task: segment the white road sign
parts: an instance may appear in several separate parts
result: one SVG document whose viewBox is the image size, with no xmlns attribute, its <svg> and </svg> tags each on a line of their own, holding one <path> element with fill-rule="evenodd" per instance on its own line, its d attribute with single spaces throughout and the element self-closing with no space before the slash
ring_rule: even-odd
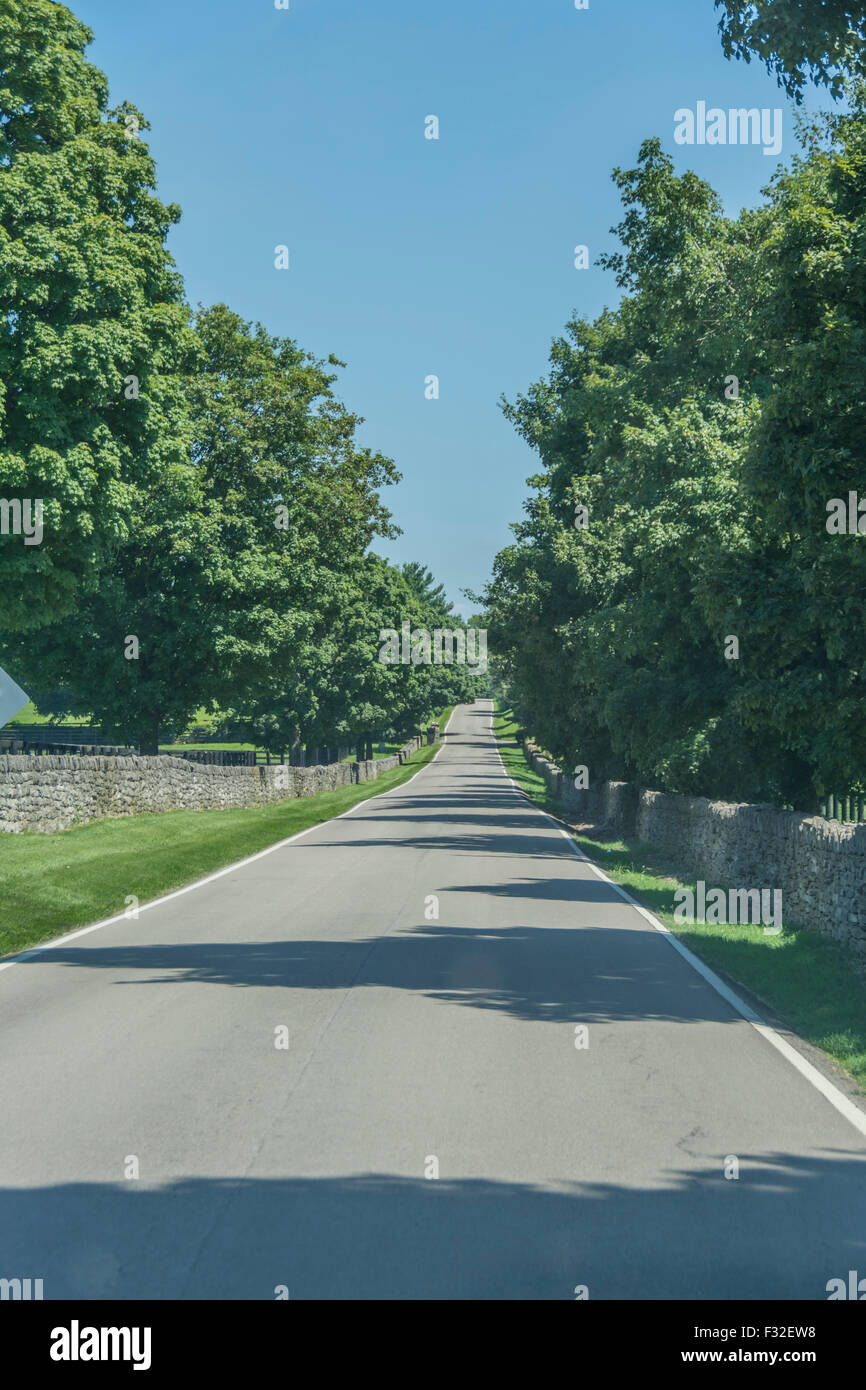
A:
<svg viewBox="0 0 866 1390">
<path fill-rule="evenodd" d="M 0 729 L 28 703 L 30 698 L 4 670 L 0 667 Z"/>
</svg>

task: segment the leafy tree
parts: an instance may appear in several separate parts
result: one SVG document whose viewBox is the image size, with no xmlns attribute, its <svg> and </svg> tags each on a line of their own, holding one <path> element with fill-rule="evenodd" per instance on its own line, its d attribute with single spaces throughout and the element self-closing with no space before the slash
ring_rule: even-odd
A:
<svg viewBox="0 0 866 1390">
<path fill-rule="evenodd" d="M 507 658 L 524 718 L 553 752 L 589 767 L 592 778 L 631 776 L 679 790 L 731 790 L 738 760 L 730 757 L 731 732 L 723 719 L 732 673 L 725 663 L 721 638 L 711 633 L 693 599 L 692 585 L 708 543 L 721 544 L 732 520 L 734 498 L 730 482 L 742 429 L 742 412 L 726 408 L 722 387 L 730 363 L 725 325 L 732 308 L 729 282 L 741 250 L 710 189 L 691 173 L 677 178 L 657 141 L 647 141 L 635 170 L 614 173 L 627 211 L 618 231 L 624 251 L 605 259 L 631 296 L 592 325 L 575 320 L 553 348 L 551 377 L 505 410 L 545 463 L 525 524 L 515 529 L 519 543 L 499 556 L 489 596 L 492 637 Z"/>
<path fill-rule="evenodd" d="M 75 613 L 22 641 L 24 667 L 39 688 L 62 684 L 74 690 L 78 708 L 89 712 L 105 730 L 138 743 L 146 753 L 157 750 L 160 727 L 183 728 L 198 707 L 232 707 L 272 687 L 275 673 L 313 700 L 308 678 L 320 667 L 319 653 L 344 604 L 347 580 L 372 536 L 392 530 L 376 489 L 397 476 L 391 462 L 353 443 L 357 422 L 332 395 L 333 374 L 287 339 L 275 338 L 219 305 L 198 315 L 199 364 L 186 383 L 186 398 L 194 439 L 190 462 L 165 474 L 142 503 L 125 543 L 116 547 L 110 573 Z M 129 659 L 129 636 L 137 638 L 137 656 Z"/>
<path fill-rule="evenodd" d="M 846 75 L 866 77 L 866 3 L 862 0 L 715 0 L 716 7 L 724 10 L 719 26 L 726 56 L 751 60 L 752 56 L 758 57 L 790 96 L 801 102 L 806 78 L 827 86 L 835 98 L 842 94 Z"/>
<path fill-rule="evenodd" d="M 453 606 L 447 599 L 444 584 L 437 584 L 431 571 L 419 562 L 411 561 L 401 566 L 401 572 L 409 587 L 424 605 L 441 613 L 444 619 L 453 612 Z"/>
<path fill-rule="evenodd" d="M 181 213 L 156 198 L 154 164 L 139 131 L 148 125 L 128 103 L 109 111 L 106 76 L 83 56 L 92 33 L 62 5 L 45 0 L 0 0 L 0 497 L 43 501 L 43 543 L 26 546 L 19 535 L 0 536 L 0 626 L 10 631 L 37 627 L 73 610 L 80 596 L 95 591 L 117 548 L 127 541 L 147 490 L 188 457 L 189 434 L 180 375 L 189 370 L 193 345 L 180 279 L 165 248 L 166 233 Z"/>
<path fill-rule="evenodd" d="M 359 420 L 332 393 L 338 359 L 321 362 L 218 304 L 192 319 L 164 240 L 179 211 L 156 198 L 154 164 L 140 135 L 147 123 L 128 103 L 109 111 L 106 78 L 84 56 L 91 32 L 64 7 L 46 0 L 0 0 L 0 493 L 43 501 L 44 542 L 24 547 L 21 536 L 0 537 L 0 654 L 31 689 L 62 690 L 68 708 L 96 719 L 107 733 L 154 753 L 162 729 L 185 727 L 194 711 L 222 708 L 249 717 L 270 738 L 328 741 L 383 724 L 404 730 L 473 684 L 465 668 L 387 668 L 378 661 L 379 629 L 406 620 L 432 629 L 451 613 L 442 585 L 419 563 L 397 570 L 367 552 L 375 537 L 396 535 L 379 490 L 399 477 L 391 461 L 356 443 Z"/>
<path fill-rule="evenodd" d="M 498 555 L 488 595 L 488 619 L 523 718 L 553 753 L 589 766 L 592 779 L 623 775 L 664 789 L 754 800 L 765 797 L 811 808 L 822 790 L 852 785 L 866 762 L 862 717 L 866 640 L 859 610 L 866 561 L 855 536 L 827 536 L 827 501 L 862 486 L 863 391 L 866 122 L 860 101 L 851 113 L 804 126 L 804 153 L 773 180 L 765 205 L 734 220 L 724 218 L 711 191 L 690 173 L 678 178 L 655 140 L 644 144 L 636 170 L 615 173 L 627 213 L 617 230 L 624 250 L 606 259 L 628 295 L 592 324 L 574 321 L 553 348 L 551 374 L 506 410 L 544 466 L 513 545 Z M 589 526 L 574 528 L 576 506 L 588 507 Z M 739 639 L 739 659 L 724 659 L 729 636 Z"/>
<path fill-rule="evenodd" d="M 447 705 L 476 698 L 484 683 L 466 664 L 387 663 L 380 660 L 382 630 L 400 631 L 406 621 L 412 631 L 424 627 L 431 633 L 438 627 L 463 628 L 457 620 L 444 621 L 438 598 L 432 603 L 424 599 L 406 574 L 372 553 L 361 558 L 353 572 L 345 577 L 338 610 L 331 616 L 328 630 L 306 649 L 301 661 L 287 672 L 275 664 L 271 683 L 246 708 L 254 735 L 272 747 L 285 747 L 295 742 L 329 746 L 366 739 L 374 732 L 392 730 L 399 736 L 408 735 Z"/>
<path fill-rule="evenodd" d="M 754 253 L 753 298 L 748 332 L 763 347 L 762 371 L 755 385 L 761 404 L 744 450 L 739 482 L 743 507 L 756 518 L 748 544 L 739 555 L 708 567 L 699 597 L 709 618 L 736 611 L 749 637 L 742 651 L 736 705 L 743 722 L 784 742 L 792 757 L 809 766 L 815 793 L 849 788 L 866 767 L 866 727 L 862 716 L 866 691 L 866 631 L 861 598 L 866 582 L 866 557 L 859 534 L 828 534 L 828 502 L 864 493 L 863 444 L 866 434 L 863 365 L 866 337 L 866 113 L 861 92 L 849 114 L 815 120 L 804 127 L 805 154 L 775 176 Z"/>
</svg>

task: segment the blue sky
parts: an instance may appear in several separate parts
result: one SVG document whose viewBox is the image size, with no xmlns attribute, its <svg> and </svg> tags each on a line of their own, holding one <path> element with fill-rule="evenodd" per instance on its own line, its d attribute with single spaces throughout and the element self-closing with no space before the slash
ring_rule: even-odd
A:
<svg viewBox="0 0 866 1390">
<path fill-rule="evenodd" d="M 395 459 L 404 480 L 385 494 L 403 536 L 375 547 L 397 562 L 417 558 L 431 567 L 458 604 L 462 587 L 481 588 L 498 549 L 510 542 L 537 461 L 500 413 L 499 397 L 516 395 L 546 371 L 549 346 L 574 311 L 590 317 L 620 298 L 612 276 L 600 269 L 574 270 L 573 247 L 586 243 L 592 259 L 615 243 L 608 230 L 621 216 L 610 170 L 634 165 L 641 140 L 658 134 L 680 170 L 691 166 L 715 186 L 730 213 L 755 202 L 778 161 L 755 146 L 678 146 L 673 139 L 675 109 L 697 105 L 784 108 L 783 160 L 794 148 L 791 106 L 762 66 L 724 60 L 712 0 L 591 0 L 587 11 L 566 0 L 296 0 L 286 12 L 269 0 L 79 0 L 71 6 L 96 34 L 88 56 L 109 74 L 112 102 L 133 101 L 153 124 L 147 138 L 158 163 L 160 196 L 184 209 L 169 242 L 193 304 L 220 301 L 324 358 L 331 351 L 347 364 L 337 388 L 349 407 L 365 417 L 361 440 Z M 274 270 L 274 246 L 289 245 L 291 269 Z M 424 398 L 429 373 L 440 377 L 439 400 Z M 428 115 L 440 119 L 439 141 L 423 137 Z"/>
</svg>

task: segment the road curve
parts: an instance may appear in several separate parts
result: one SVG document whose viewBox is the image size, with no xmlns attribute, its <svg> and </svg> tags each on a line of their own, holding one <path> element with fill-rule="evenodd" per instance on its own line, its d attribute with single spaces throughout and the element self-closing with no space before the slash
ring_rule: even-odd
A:
<svg viewBox="0 0 866 1390">
<path fill-rule="evenodd" d="M 142 913 L 23 959 L 0 972 L 0 1278 L 42 1278 L 45 1298 L 272 1299 L 285 1289 L 291 1299 L 573 1299 L 584 1288 L 590 1299 L 825 1299 L 827 1280 L 866 1270 L 866 1140 L 571 848 L 553 823 L 522 798 L 505 775 L 490 730 L 490 703 L 457 709 L 442 753 L 410 782 L 232 871 Z"/>
</svg>

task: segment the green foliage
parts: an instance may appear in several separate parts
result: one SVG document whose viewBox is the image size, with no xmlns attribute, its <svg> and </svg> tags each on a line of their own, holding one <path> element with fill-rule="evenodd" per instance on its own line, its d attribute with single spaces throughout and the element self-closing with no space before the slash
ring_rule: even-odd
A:
<svg viewBox="0 0 866 1390">
<path fill-rule="evenodd" d="M 400 737 L 435 717 L 443 707 L 475 698 L 483 692 L 484 682 L 465 665 L 388 664 L 379 660 L 381 630 L 399 630 L 406 621 L 412 630 L 463 626 L 443 613 L 437 597 L 432 604 L 402 572 L 374 554 L 362 556 L 346 579 L 327 626 L 309 648 L 289 681 L 280 665 L 274 666 L 273 679 L 259 696 L 247 702 L 243 710 L 258 738 L 274 747 L 285 746 L 300 737 L 317 744 L 347 743 L 369 732 L 391 729 Z M 413 578 L 422 567 L 409 567 Z"/>
<path fill-rule="evenodd" d="M 405 563 L 401 568 L 401 572 L 410 588 L 421 602 L 440 615 L 444 621 L 453 613 L 453 606 L 448 602 L 444 585 L 436 583 L 432 572 L 417 561 Z"/>
<path fill-rule="evenodd" d="M 861 598 L 866 562 L 860 536 L 827 535 L 827 501 L 863 486 L 864 402 L 862 372 L 866 334 L 866 116 L 859 98 L 850 114 L 802 125 L 803 153 L 776 176 L 760 209 L 725 219 L 711 190 L 690 172 L 678 178 L 656 140 L 643 145 L 635 170 L 614 172 L 627 211 L 617 231 L 624 250 L 604 259 L 629 294 L 592 324 L 574 319 L 552 349 L 550 376 L 504 409 L 544 466 L 512 545 L 498 555 L 487 597 L 489 626 L 524 721 L 558 758 L 588 765 L 591 777 L 627 777 L 672 791 L 787 802 L 811 809 L 823 789 L 850 785 L 866 762 L 863 710 L 866 640 Z M 725 638 L 739 637 L 740 660 L 725 660 Z M 590 525 L 575 529 L 575 504 L 588 506 Z M 739 396 L 725 390 L 738 377 Z"/>
<path fill-rule="evenodd" d="M 183 729 L 200 708 L 228 709 L 265 746 L 285 748 L 298 741 L 332 745 L 389 726 L 406 733 L 441 705 L 463 698 L 473 686 L 465 667 L 386 666 L 378 661 L 380 628 L 440 625 L 446 611 L 428 570 L 408 565 L 409 577 L 365 551 L 372 537 L 395 531 L 377 489 L 399 477 L 390 461 L 353 442 L 358 421 L 333 396 L 334 375 L 287 339 L 275 338 L 220 305 L 200 312 L 195 322 L 198 350 L 196 368 L 184 381 L 192 444 L 189 463 L 162 476 L 149 494 L 143 491 L 125 543 L 115 546 L 110 572 L 73 613 L 6 644 L 11 665 L 37 690 L 62 685 L 71 691 L 75 709 L 92 717 L 106 733 L 155 753 L 161 729 Z M 130 660 L 128 637 L 138 638 L 138 656 Z"/>
<path fill-rule="evenodd" d="M 155 168 L 144 141 L 129 134 L 147 123 L 130 105 L 109 111 L 106 78 L 83 57 L 91 32 L 64 7 L 46 0 L 2 0 L 0 7 L 0 496 L 43 500 L 43 544 L 26 547 L 19 535 L 0 536 L 0 624 L 9 631 L 36 627 L 73 610 L 80 596 L 95 591 L 117 548 L 128 540 L 143 499 L 159 480 L 184 467 L 190 446 L 181 376 L 190 367 L 193 342 L 180 279 L 165 248 L 166 232 L 180 216 L 177 206 L 164 206 L 154 194 Z M 127 398 L 128 377 L 138 377 L 138 398 Z"/>
<path fill-rule="evenodd" d="M 763 61 L 789 95 L 801 102 L 806 78 L 827 86 L 835 97 L 841 95 L 846 74 L 866 77 L 866 3 L 862 0 L 715 0 L 715 6 L 723 11 L 720 27 L 725 55 L 750 60 L 753 55 Z"/>
<path fill-rule="evenodd" d="M 204 712 L 240 721 L 269 746 L 346 741 L 386 728 L 401 734 L 478 690 L 481 681 L 464 666 L 384 665 L 379 659 L 381 628 L 461 627 L 430 570 L 415 561 L 398 569 L 369 552 L 373 541 L 398 534 L 379 493 L 400 477 L 391 461 L 357 442 L 360 420 L 334 395 L 336 357 L 323 362 L 218 304 L 192 315 L 165 242 L 180 209 L 160 203 L 142 115 L 128 103 L 109 110 L 107 78 L 84 55 L 92 34 L 66 7 L 47 0 L 0 0 L 0 497 L 42 506 L 42 542 L 26 546 L 22 534 L 0 536 L 0 657 L 38 700 L 46 712 L 57 706 L 98 723 L 109 737 L 155 753 L 161 731 L 181 731 Z"/>
<path fill-rule="evenodd" d="M 392 722 L 397 709 L 409 714 L 436 703 L 443 692 L 413 668 L 400 691 L 389 689 L 406 672 L 382 667 L 377 661 L 380 618 L 399 609 L 409 616 L 410 589 L 398 572 L 363 554 L 372 535 L 394 532 L 376 489 L 398 477 L 391 462 L 353 444 L 357 419 L 346 412 L 330 390 L 335 376 L 289 341 L 244 322 L 222 305 L 197 315 L 198 364 L 186 381 L 186 401 L 193 441 L 190 463 L 162 478 L 137 512 L 126 543 L 115 548 L 110 573 L 73 614 L 17 640 L 14 665 L 38 688 L 64 684 L 104 730 L 155 751 L 160 727 L 183 728 L 200 706 L 229 708 L 284 746 L 302 736 L 320 743 Z M 398 589 L 400 600 L 383 601 L 381 585 Z M 127 657 L 129 635 L 138 637 L 138 658 Z M 412 617 L 420 621 L 428 611 L 417 602 Z"/>
</svg>

